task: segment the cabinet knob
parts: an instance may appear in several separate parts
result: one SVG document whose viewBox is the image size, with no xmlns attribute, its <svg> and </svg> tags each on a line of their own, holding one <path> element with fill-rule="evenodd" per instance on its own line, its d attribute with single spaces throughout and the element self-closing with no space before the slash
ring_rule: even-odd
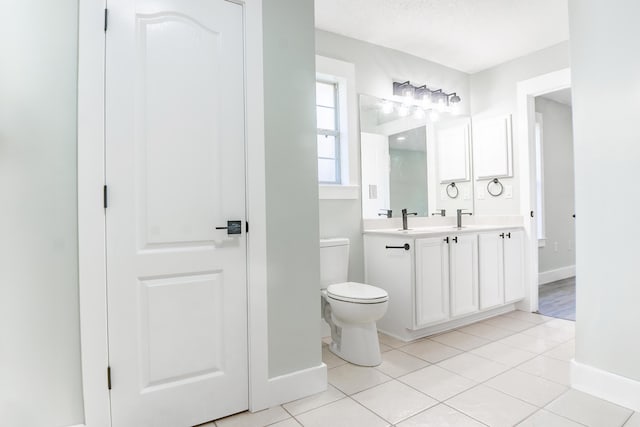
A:
<svg viewBox="0 0 640 427">
<path fill-rule="evenodd" d="M 458 243 L 458 237 L 456 236 L 457 237 L 453 237 L 452 240 L 456 243 Z"/>
<path fill-rule="evenodd" d="M 511 237 L 511 233 L 509 232 L 505 235 L 510 239 Z"/>
<path fill-rule="evenodd" d="M 505 237 L 505 233 L 501 233 L 499 236 L 504 239 Z"/>
<path fill-rule="evenodd" d="M 448 244 L 449 242 L 449 237 L 447 237 L 442 240 Z"/>
</svg>

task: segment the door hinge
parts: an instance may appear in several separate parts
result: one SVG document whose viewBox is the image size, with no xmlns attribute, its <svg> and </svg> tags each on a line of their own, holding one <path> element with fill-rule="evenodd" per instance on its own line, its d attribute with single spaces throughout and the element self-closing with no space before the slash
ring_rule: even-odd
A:
<svg viewBox="0 0 640 427">
<path fill-rule="evenodd" d="M 111 369 L 109 365 L 107 368 L 107 380 L 108 390 L 110 390 L 112 389 L 111 374 Z"/>
<path fill-rule="evenodd" d="M 246 222 L 246 233 L 250 232 L 249 231 L 249 224 L 247 220 Z"/>
<path fill-rule="evenodd" d="M 108 26 L 108 10 L 106 7 L 104 10 L 104 30 L 106 33 Z"/>
<path fill-rule="evenodd" d="M 106 209 L 108 206 L 108 189 L 107 185 L 104 185 L 103 188 L 103 207 Z"/>
</svg>

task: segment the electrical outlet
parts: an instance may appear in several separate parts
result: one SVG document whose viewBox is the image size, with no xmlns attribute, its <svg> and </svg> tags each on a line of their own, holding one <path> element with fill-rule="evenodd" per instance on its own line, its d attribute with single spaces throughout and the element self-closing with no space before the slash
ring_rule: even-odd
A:
<svg viewBox="0 0 640 427">
<path fill-rule="evenodd" d="M 503 188 L 505 188 L 505 198 L 510 199 L 513 197 L 513 186 L 511 185 L 507 185 Z"/>
</svg>

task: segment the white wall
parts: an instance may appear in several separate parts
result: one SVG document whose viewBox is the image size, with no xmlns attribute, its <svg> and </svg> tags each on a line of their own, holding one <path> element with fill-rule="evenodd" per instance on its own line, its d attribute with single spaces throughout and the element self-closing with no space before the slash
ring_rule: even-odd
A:
<svg viewBox="0 0 640 427">
<path fill-rule="evenodd" d="M 316 54 L 356 64 L 356 89 L 358 94 L 366 94 L 384 98 L 392 98 L 392 81 L 410 81 L 420 84 L 427 83 L 428 85 L 455 91 L 462 97 L 461 114 L 469 114 L 469 79 L 467 74 L 408 54 L 324 31 L 316 30 Z M 364 281 L 364 269 L 361 202 L 360 198 L 356 200 L 320 200 L 320 237 L 347 237 L 351 240 L 349 276 L 349 280 Z M 360 150 L 358 142 L 358 164 L 360 164 Z"/>
<path fill-rule="evenodd" d="M 572 118 L 572 110 L 570 106 L 540 97 L 536 97 L 535 102 L 536 112 L 542 114 L 543 120 L 544 209 L 546 246 L 539 248 L 539 272 L 545 272 L 575 265 L 575 221 L 572 216 L 575 211 L 573 141 Z"/>
<path fill-rule="evenodd" d="M 640 341 L 638 337 L 640 290 L 638 271 L 640 228 L 637 213 L 640 209 L 640 192 L 635 189 L 640 163 L 640 128 L 637 121 L 640 108 L 640 55 L 640 27 L 637 22 L 640 11 L 640 3 L 635 0 L 570 0 L 570 13 L 575 169 L 576 182 L 577 302 L 576 361 L 609 372 L 640 381 Z"/>
<path fill-rule="evenodd" d="M 78 293 L 76 154 L 77 0 L 46 2 L 29 0 L 3 2 L 0 17 L 0 425 L 15 427 L 45 427 L 81 424 L 84 418 L 81 380 Z"/>
<path fill-rule="evenodd" d="M 269 376 L 273 377 L 320 365 L 321 357 L 319 334 L 320 309 L 317 158 L 315 104 L 314 4 L 313 0 L 271 0 L 263 2 L 266 178 L 268 302 Z"/>
<path fill-rule="evenodd" d="M 519 81 L 529 79 L 547 73 L 569 67 L 569 45 L 567 41 L 551 47 L 508 62 L 470 76 L 471 106 L 472 120 L 509 114 L 512 115 L 512 130 L 517 129 L 517 97 L 516 86 Z M 493 197 L 486 194 L 483 200 L 478 199 L 478 191 L 475 192 L 475 211 L 477 215 L 520 215 L 519 180 L 520 172 L 518 167 L 519 147 L 516 132 L 513 132 L 513 166 L 514 178 L 499 179 L 506 186 L 513 186 L 513 198 L 507 198 L 506 191 L 500 197 Z M 476 182 L 476 188 L 481 187 L 486 188 L 487 180 Z"/>
</svg>

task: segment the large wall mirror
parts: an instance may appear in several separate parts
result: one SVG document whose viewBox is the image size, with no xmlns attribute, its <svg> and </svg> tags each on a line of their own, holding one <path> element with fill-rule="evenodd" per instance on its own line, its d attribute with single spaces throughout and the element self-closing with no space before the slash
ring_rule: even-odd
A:
<svg viewBox="0 0 640 427">
<path fill-rule="evenodd" d="M 386 216 L 390 209 L 394 217 L 400 217 L 402 208 L 423 217 L 438 214 L 444 209 L 447 216 L 455 216 L 457 209 L 473 212 L 473 172 L 471 150 L 471 130 L 469 117 L 444 113 L 433 113 L 367 95 L 360 95 L 361 160 L 362 164 L 362 198 L 363 218 L 377 218 Z"/>
</svg>

